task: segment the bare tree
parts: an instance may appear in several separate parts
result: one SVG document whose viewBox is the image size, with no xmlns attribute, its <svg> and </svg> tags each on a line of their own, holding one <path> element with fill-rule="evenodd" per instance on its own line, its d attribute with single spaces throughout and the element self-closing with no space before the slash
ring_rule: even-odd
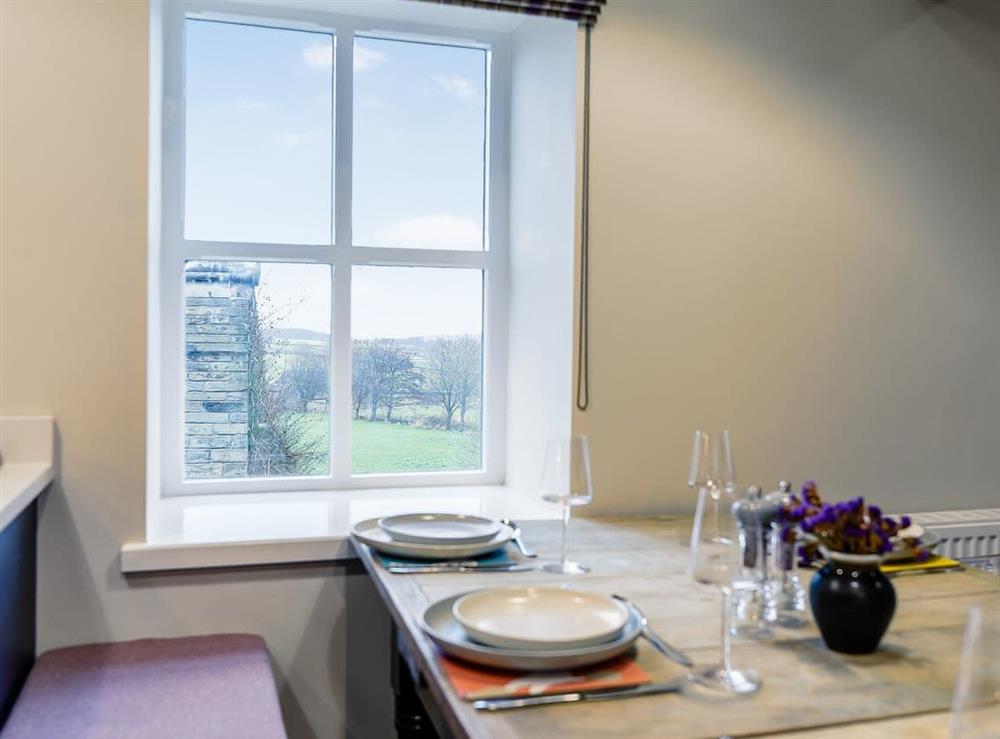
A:
<svg viewBox="0 0 1000 739">
<path fill-rule="evenodd" d="M 250 475 L 301 474 L 310 472 L 318 465 L 322 464 L 326 449 L 321 436 L 314 434 L 305 414 L 287 412 L 282 400 L 285 390 L 280 380 L 275 383 L 269 361 L 274 353 L 276 327 L 282 316 L 264 299 L 253 298 L 250 303 L 250 314 L 248 324 L 248 370 L 249 392 L 248 415 L 249 454 L 248 471 Z"/>
<path fill-rule="evenodd" d="M 481 353 L 479 337 L 467 335 L 437 339 L 430 343 L 428 350 L 429 371 L 426 380 L 429 394 L 444 410 L 444 424 L 446 429 L 452 429 L 455 412 L 459 411 L 462 425 L 464 423 L 466 414 L 478 398 L 481 373 Z"/>
<path fill-rule="evenodd" d="M 467 412 L 474 407 L 481 394 L 482 359 L 481 354 L 481 337 L 466 334 L 454 338 L 454 361 L 456 365 L 457 385 L 459 400 L 460 424 L 465 427 Z"/>
<path fill-rule="evenodd" d="M 391 422 L 394 408 L 419 396 L 423 378 L 414 363 L 414 353 L 398 344 L 394 344 L 384 352 L 379 381 L 380 397 L 386 411 L 385 418 L 387 422 Z"/>
<path fill-rule="evenodd" d="M 373 348 L 374 341 L 370 340 L 353 340 L 352 345 L 352 403 L 354 419 L 358 419 L 362 410 L 372 393 L 374 383 Z"/>
<path fill-rule="evenodd" d="M 421 378 L 414 364 L 413 352 L 399 345 L 396 341 L 389 339 L 365 340 L 359 350 L 362 368 L 360 380 L 365 383 L 365 400 L 361 402 L 367 402 L 370 422 L 378 420 L 378 408 L 383 405 L 386 410 L 386 420 L 391 422 L 393 409 L 402 402 L 412 397 L 419 390 Z M 360 402 L 356 407 L 356 418 L 360 411 Z"/>
<path fill-rule="evenodd" d="M 327 397 L 329 386 L 329 364 L 328 357 L 324 354 L 311 352 L 295 355 L 288 369 L 283 373 L 282 382 L 297 402 L 302 413 L 307 410 L 307 404 L 314 399 Z"/>
</svg>

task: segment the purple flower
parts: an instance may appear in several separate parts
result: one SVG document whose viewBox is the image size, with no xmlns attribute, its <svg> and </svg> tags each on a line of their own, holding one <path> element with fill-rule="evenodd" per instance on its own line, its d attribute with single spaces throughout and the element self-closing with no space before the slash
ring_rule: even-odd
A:
<svg viewBox="0 0 1000 739">
<path fill-rule="evenodd" d="M 917 553 L 916 559 L 920 562 L 926 562 L 931 556 L 931 551 L 924 549 L 920 549 Z"/>
<path fill-rule="evenodd" d="M 912 522 L 911 517 L 904 515 L 900 517 L 900 522 L 899 524 L 900 528 L 907 528 L 911 526 Z"/>
<path fill-rule="evenodd" d="M 870 516 L 873 521 L 879 521 L 882 517 L 882 512 L 880 507 L 874 505 L 870 505 L 868 510 Z"/>
<path fill-rule="evenodd" d="M 866 538 L 867 534 L 866 530 L 854 524 L 846 524 L 843 529 L 843 532 L 846 537 L 858 539 Z"/>
</svg>

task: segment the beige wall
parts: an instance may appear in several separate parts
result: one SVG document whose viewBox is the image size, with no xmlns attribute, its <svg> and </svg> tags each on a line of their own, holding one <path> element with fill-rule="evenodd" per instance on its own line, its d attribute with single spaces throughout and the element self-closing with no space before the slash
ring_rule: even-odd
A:
<svg viewBox="0 0 1000 739">
<path fill-rule="evenodd" d="M 385 736 L 392 726 L 388 700 L 388 622 L 365 575 L 354 568 L 326 566 L 241 572 L 124 579 L 118 569 L 119 546 L 144 537 L 146 183 L 148 10 L 144 2 L 2 2 L 2 209 L 0 239 L 0 414 L 53 413 L 59 422 L 61 475 L 42 505 L 39 550 L 39 649 L 97 640 L 248 630 L 265 636 L 274 660 L 286 720 L 292 739 L 343 736 Z"/>
<path fill-rule="evenodd" d="M 592 436 L 597 499 L 593 511 L 658 511 L 691 506 L 685 485 L 691 432 L 697 427 L 732 428 L 738 476 L 746 483 L 815 477 L 833 494 L 872 494 L 894 509 L 921 510 L 1000 505 L 997 459 L 1000 441 L 1000 5 L 992 0 L 686 1 L 611 0 L 593 36 L 592 241 L 592 410 L 574 421 Z"/>
</svg>

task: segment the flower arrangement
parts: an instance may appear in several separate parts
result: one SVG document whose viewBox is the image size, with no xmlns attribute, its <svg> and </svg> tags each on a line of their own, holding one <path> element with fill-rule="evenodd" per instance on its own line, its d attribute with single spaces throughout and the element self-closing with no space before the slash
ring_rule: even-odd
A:
<svg viewBox="0 0 1000 739">
<path fill-rule="evenodd" d="M 780 510 L 779 520 L 783 522 L 782 537 L 789 544 L 797 539 L 796 529 L 804 533 L 805 542 L 799 546 L 798 553 L 804 565 L 818 559 L 820 546 L 830 551 L 860 555 L 884 555 L 894 549 L 894 537 L 911 525 L 910 517 L 902 516 L 897 520 L 884 515 L 878 506 L 865 504 L 863 496 L 831 504 L 823 501 L 814 481 L 803 483 L 801 498 L 793 494 Z M 906 537 L 899 540 L 914 558 L 924 562 L 931 554 L 922 548 L 918 538 Z"/>
</svg>

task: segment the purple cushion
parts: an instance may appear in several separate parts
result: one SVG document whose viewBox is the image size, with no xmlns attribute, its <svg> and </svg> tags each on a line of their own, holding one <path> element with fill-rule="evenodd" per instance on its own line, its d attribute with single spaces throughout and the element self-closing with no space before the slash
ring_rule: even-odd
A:
<svg viewBox="0 0 1000 739">
<path fill-rule="evenodd" d="M 151 639 L 86 645 L 52 650 L 39 657 L 0 736 L 4 739 L 286 739 L 266 646 L 261 636 L 245 634 L 222 634 L 170 639 Z"/>
</svg>

